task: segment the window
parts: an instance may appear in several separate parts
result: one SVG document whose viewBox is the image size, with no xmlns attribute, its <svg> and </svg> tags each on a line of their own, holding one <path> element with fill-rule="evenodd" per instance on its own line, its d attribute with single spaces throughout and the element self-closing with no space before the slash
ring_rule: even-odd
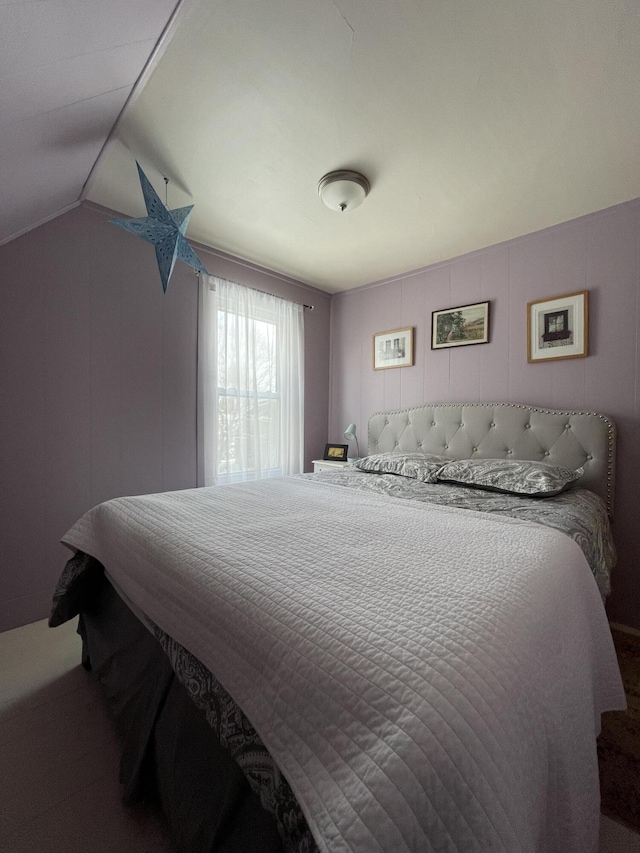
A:
<svg viewBox="0 0 640 853">
<path fill-rule="evenodd" d="M 303 422 L 303 323 L 302 306 L 222 279 L 212 279 L 216 291 L 208 297 L 210 305 L 201 321 L 202 333 L 208 338 L 212 356 L 209 360 L 209 418 L 213 427 L 205 431 L 207 442 L 212 445 L 204 455 L 210 459 L 205 484 L 232 482 L 296 473 L 302 470 Z"/>
<path fill-rule="evenodd" d="M 282 399 L 279 386 L 278 359 L 278 321 L 254 316 L 240 316 L 232 311 L 219 307 L 217 313 L 217 334 L 218 348 L 217 371 L 218 378 L 217 435 L 217 481 L 221 482 L 265 476 L 283 475 L 279 441 Z"/>
</svg>

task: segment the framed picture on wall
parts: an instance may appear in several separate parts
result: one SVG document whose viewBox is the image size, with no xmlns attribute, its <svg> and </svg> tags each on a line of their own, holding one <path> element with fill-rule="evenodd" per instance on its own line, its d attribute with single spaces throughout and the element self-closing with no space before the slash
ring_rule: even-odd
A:
<svg viewBox="0 0 640 853">
<path fill-rule="evenodd" d="M 413 327 L 406 328 L 377 333 L 373 334 L 373 369 L 378 370 L 399 367 L 412 366 L 414 357 L 413 336 Z"/>
<path fill-rule="evenodd" d="M 432 313 L 432 336 L 431 349 L 437 349 L 485 343 L 489 343 L 489 311 L 490 301 L 436 311 Z"/>
<path fill-rule="evenodd" d="M 556 297 L 529 302 L 527 306 L 527 338 L 528 344 L 527 359 L 529 363 L 560 359 L 586 357 L 588 353 L 588 291 L 585 290 Z"/>
</svg>

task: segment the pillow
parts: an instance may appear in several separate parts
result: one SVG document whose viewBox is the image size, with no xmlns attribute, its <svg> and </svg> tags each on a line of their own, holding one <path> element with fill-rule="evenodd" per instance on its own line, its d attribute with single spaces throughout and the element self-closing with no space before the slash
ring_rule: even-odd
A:
<svg viewBox="0 0 640 853">
<path fill-rule="evenodd" d="M 574 471 L 561 466 L 526 460 L 488 459 L 470 459 L 450 462 L 440 469 L 437 474 L 437 481 L 450 482 L 486 490 L 530 497 L 548 497 L 559 494 L 585 473 L 582 467 Z"/>
<path fill-rule="evenodd" d="M 371 473 L 389 473 L 415 479 L 421 482 L 428 483 L 436 482 L 438 470 L 449 460 L 445 457 L 422 453 L 417 452 L 394 452 L 371 455 L 358 460 L 355 464 L 358 469 Z"/>
</svg>

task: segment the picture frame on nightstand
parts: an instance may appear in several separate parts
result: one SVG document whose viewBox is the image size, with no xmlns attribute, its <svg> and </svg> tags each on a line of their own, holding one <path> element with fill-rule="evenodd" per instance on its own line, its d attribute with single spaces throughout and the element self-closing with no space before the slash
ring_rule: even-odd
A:
<svg viewBox="0 0 640 853">
<path fill-rule="evenodd" d="M 328 443 L 325 446 L 323 457 L 323 461 L 346 462 L 347 460 L 347 455 L 349 446 L 345 444 L 334 444 Z"/>
</svg>

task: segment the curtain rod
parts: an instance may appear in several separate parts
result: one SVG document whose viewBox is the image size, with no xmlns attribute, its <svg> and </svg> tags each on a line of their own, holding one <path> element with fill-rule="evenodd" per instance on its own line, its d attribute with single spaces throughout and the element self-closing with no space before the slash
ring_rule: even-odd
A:
<svg viewBox="0 0 640 853">
<path fill-rule="evenodd" d="M 283 297 L 281 297 L 267 291 L 261 290 L 261 289 L 245 285 L 240 285 L 257 292 L 272 296 L 275 298 L 279 298 L 285 301 L 289 301 L 302 306 L 304 308 L 310 310 L 314 310 L 314 306 L 303 303 L 298 302 L 295 300 L 288 300 Z M 201 274 L 199 270 L 194 270 L 195 275 L 199 278 Z"/>
</svg>

